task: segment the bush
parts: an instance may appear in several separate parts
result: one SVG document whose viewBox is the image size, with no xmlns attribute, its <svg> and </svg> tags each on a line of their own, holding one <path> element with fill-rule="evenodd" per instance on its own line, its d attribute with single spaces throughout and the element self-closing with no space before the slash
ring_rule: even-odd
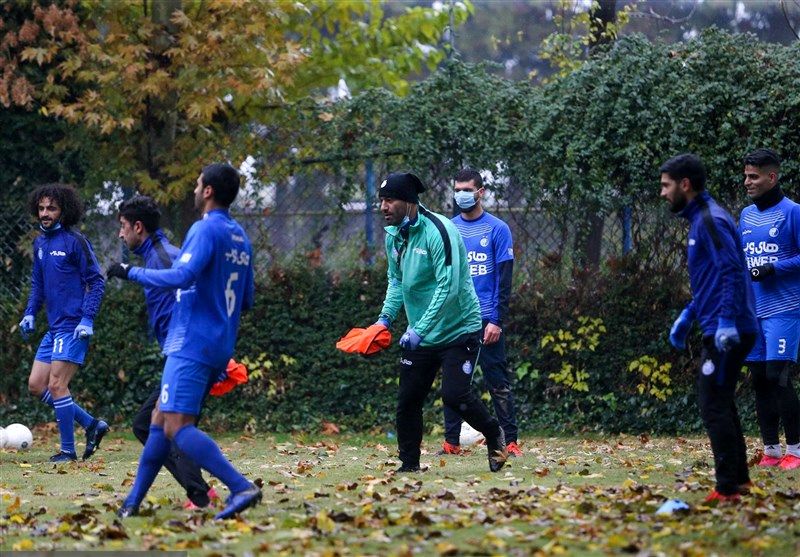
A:
<svg viewBox="0 0 800 557">
<path fill-rule="evenodd" d="M 687 297 L 685 272 L 676 269 L 642 270 L 634 258 L 611 261 L 601 272 L 574 275 L 566 285 L 546 269 L 536 282 L 521 284 L 516 290 L 507 327 L 510 370 L 518 376 L 515 389 L 520 426 L 523 430 L 682 433 L 702 431 L 693 385 L 699 334 L 691 340 L 689 356 L 670 349 L 667 339 L 669 326 Z M 255 308 L 243 317 L 236 358 L 247 360 L 252 380 L 221 399 L 212 397 L 208 405 L 206 427 L 228 427 L 275 431 L 318 430 L 324 420 L 350 431 L 393 431 L 397 389 L 396 346 L 369 359 L 337 352 L 335 342 L 352 326 L 365 326 L 375 321 L 385 290 L 385 273 L 382 269 L 336 274 L 298 266 L 272 271 L 268 281 L 258 286 Z M 109 284 L 86 365 L 73 380 L 73 395 L 88 409 L 119 424 L 128 422 L 145 396 L 157 386 L 163 364 L 155 343 L 145 335 L 146 317 L 141 288 Z M 52 420 L 52 412 L 26 394 L 26 381 L 35 349 L 12 334 L 5 341 L 7 348 L 0 361 L 7 373 L 0 376 L 3 397 L 0 416 L 3 422 Z M 631 362 L 652 362 L 654 358 L 669 376 L 671 393 L 663 400 L 637 388 L 641 380 L 630 372 Z M 594 338 L 579 348 L 554 351 L 541 340 L 560 329 Z M 576 390 L 548 376 L 559 372 L 565 363 L 578 362 L 585 375 L 586 390 Z M 430 396 L 425 411 L 427 427 L 439 425 L 442 419 L 436 396 Z M 753 431 L 752 397 L 745 386 L 743 423 Z M 395 336 L 406 327 L 400 321 L 394 327 Z"/>
</svg>

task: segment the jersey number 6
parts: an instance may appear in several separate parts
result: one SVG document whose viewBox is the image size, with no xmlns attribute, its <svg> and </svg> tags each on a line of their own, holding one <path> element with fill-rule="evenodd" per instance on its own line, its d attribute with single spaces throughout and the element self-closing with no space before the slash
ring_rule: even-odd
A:
<svg viewBox="0 0 800 557">
<path fill-rule="evenodd" d="M 232 283 L 237 280 L 239 276 L 238 272 L 234 272 L 230 274 L 226 287 L 225 292 L 225 296 L 227 307 L 227 311 L 228 317 L 231 317 L 234 312 L 235 308 L 236 298 L 236 292 L 232 288 Z"/>
</svg>

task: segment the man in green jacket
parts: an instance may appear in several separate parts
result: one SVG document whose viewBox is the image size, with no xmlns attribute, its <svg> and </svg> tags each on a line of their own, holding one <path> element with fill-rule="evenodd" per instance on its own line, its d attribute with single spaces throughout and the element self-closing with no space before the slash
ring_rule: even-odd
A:
<svg viewBox="0 0 800 557">
<path fill-rule="evenodd" d="M 397 411 L 397 434 L 401 466 L 397 472 L 418 472 L 423 429 L 422 408 L 438 369 L 442 367 L 442 397 L 444 404 L 486 437 L 490 470 L 496 472 L 502 468 L 507 456 L 503 431 L 471 387 L 471 379 L 480 347 L 482 324 L 479 304 L 469 272 L 464 243 L 450 219 L 430 211 L 419 203 L 418 194 L 425 189 L 420 179 L 412 173 L 392 173 L 381 185 L 379 192 L 382 213 L 386 224 L 386 248 L 388 263 L 388 288 L 378 322 L 389 328 L 404 305 L 409 326 L 401 338 L 400 387 Z"/>
</svg>

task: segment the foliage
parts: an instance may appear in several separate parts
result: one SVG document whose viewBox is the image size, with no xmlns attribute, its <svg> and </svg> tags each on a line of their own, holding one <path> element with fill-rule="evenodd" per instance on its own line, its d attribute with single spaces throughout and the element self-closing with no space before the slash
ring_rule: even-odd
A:
<svg viewBox="0 0 800 557">
<path fill-rule="evenodd" d="M 393 474 L 399 463 L 394 442 L 376 435 L 216 436 L 227 458 L 263 488 L 263 503 L 242 513 L 236 520 L 213 521 L 218 505 L 198 512 L 182 509 L 185 494 L 167 472 L 159 475 L 141 508 L 142 516 L 119 520 L 113 515 L 130 486 L 141 444 L 113 430 L 90 461 L 54 466 L 46 461 L 58 439 L 54 428 L 34 430 L 34 448 L 25 452 L 0 452 L 3 549 L 48 552 L 172 551 L 278 555 L 455 555 L 459 554 L 536 555 L 664 554 L 669 555 L 790 555 L 796 553 L 796 476 L 753 467 L 751 492 L 737 505 L 704 504 L 703 499 L 714 486 L 711 452 L 706 438 L 652 438 L 640 436 L 520 438 L 524 457 L 510 460 L 500 474 L 487 473 L 485 447 L 476 447 L 465 456 L 432 457 L 441 438 L 425 439 L 424 474 Z M 654 512 L 667 500 L 677 497 L 686 502 L 692 510 L 664 516 Z M 750 438 L 750 454 L 757 454 L 757 441 Z M 217 482 L 216 489 L 224 500 L 226 490 Z"/>
<path fill-rule="evenodd" d="M 672 365 L 670 362 L 659 364 L 658 360 L 650 356 L 645 355 L 629 363 L 628 370 L 633 373 L 637 373 L 641 376 L 639 379 L 639 383 L 636 387 L 640 394 L 648 394 L 664 402 L 674 392 L 670 387 L 671 383 L 670 372 Z"/>
<path fill-rule="evenodd" d="M 577 329 L 574 333 L 569 330 L 560 329 L 553 333 L 548 333 L 543 336 L 540 343 L 542 349 L 547 348 L 553 353 L 562 358 L 560 370 L 547 376 L 555 382 L 575 391 L 589 391 L 587 381 L 589 374 L 586 367 L 586 352 L 595 350 L 599 344 L 600 334 L 607 331 L 602 319 L 579 316 Z"/>
<path fill-rule="evenodd" d="M 385 16 L 381 2 L 341 2 L 334 0 L 283 2 L 271 0 L 204 3 L 174 0 L 140 2 L 64 2 L 41 6 L 36 3 L 5 5 L 0 22 L 0 101 L 5 106 L 18 106 L 37 110 L 91 132 L 95 148 L 104 152 L 104 180 L 117 180 L 165 200 L 181 200 L 198 174 L 197 162 L 225 158 L 241 162 L 247 155 L 275 151 L 286 154 L 290 148 L 285 130 L 272 128 L 273 121 L 285 123 L 283 112 L 291 102 L 336 85 L 341 77 L 354 91 L 367 86 L 385 86 L 402 93 L 407 87 L 407 75 L 425 65 L 432 69 L 444 55 L 437 43 L 448 21 L 448 12 L 412 6 L 392 18 Z M 465 21 L 470 6 L 459 2 L 455 15 L 457 24 Z"/>
</svg>

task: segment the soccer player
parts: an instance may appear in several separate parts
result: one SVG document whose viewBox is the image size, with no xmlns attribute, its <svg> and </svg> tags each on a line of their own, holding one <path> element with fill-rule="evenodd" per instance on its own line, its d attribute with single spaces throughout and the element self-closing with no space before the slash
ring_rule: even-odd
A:
<svg viewBox="0 0 800 557">
<path fill-rule="evenodd" d="M 502 327 L 508 312 L 511 293 L 514 255 L 511 231 L 506 223 L 485 211 L 482 206 L 484 190 L 481 174 L 473 169 L 464 169 L 455 175 L 454 200 L 461 213 L 452 219 L 466 246 L 469 269 L 480 305 L 483 331 L 482 345 L 478 360 L 484 375 L 499 423 L 504 431 L 509 456 L 523 456 L 517 441 L 517 428 L 515 407 L 505 349 L 505 338 Z M 445 406 L 445 440 L 440 454 L 459 454 L 461 450 L 459 440 L 462 421 L 453 410 Z"/>
<path fill-rule="evenodd" d="M 402 464 L 397 472 L 419 472 L 423 428 L 422 407 L 440 366 L 442 370 L 442 396 L 444 404 L 486 437 L 490 470 L 495 473 L 502 468 L 507 457 L 503 430 L 471 388 L 471 379 L 480 342 L 481 318 L 479 305 L 468 269 L 464 244 L 456 228 L 450 220 L 427 209 L 419 203 L 418 194 L 425 189 L 419 178 L 411 173 L 393 173 L 381 184 L 379 195 L 387 232 L 385 244 L 388 261 L 388 287 L 378 321 L 388 328 L 397 317 L 401 307 L 405 307 L 409 326 L 399 341 L 402 348 L 399 370 L 400 384 L 397 412 L 397 426 L 399 454 Z"/>
<path fill-rule="evenodd" d="M 745 253 L 753 284 L 759 329 L 753 349 L 747 358 L 751 372 L 756 399 L 756 413 L 764 448 L 760 466 L 777 466 L 788 470 L 800 467 L 800 404 L 789 371 L 789 362 L 796 362 L 800 337 L 800 206 L 784 196 L 778 182 L 781 161 L 777 153 L 768 149 L 757 149 L 744 158 L 744 185 L 753 205 L 744 208 L 741 214 L 739 228 Z M 779 435 L 779 422 L 783 423 L 786 441 L 786 455 L 782 456 Z"/>
<path fill-rule="evenodd" d="M 117 513 L 123 518 L 137 514 L 141 503 L 159 471 L 169 457 L 172 440 L 182 452 L 225 484 L 231 492 L 224 509 L 214 519 L 228 518 L 260 501 L 261 491 L 230 464 L 214 441 L 195 426 L 209 382 L 224 370 L 233 352 L 239 325 L 240 313 L 253 305 L 254 291 L 251 244 L 243 229 L 229 214 L 229 208 L 238 193 L 240 174 L 229 164 L 212 164 L 202 168 L 195 191 L 195 204 L 204 216 L 190 228 L 180 255 L 171 269 L 147 269 L 118 263 L 109 268 L 109 276 L 132 280 L 149 287 L 178 289 L 163 350 L 167 358 L 163 372 L 159 397 L 132 489 Z"/>
<path fill-rule="evenodd" d="M 19 325 L 22 334 L 25 339 L 34 331 L 36 315 L 43 303 L 46 307 L 49 329 L 39 345 L 29 377 L 29 392 L 54 408 L 60 435 L 60 451 L 49 459 L 53 462 L 77 461 L 74 436 L 74 420 L 86 430 L 86 445 L 82 458 L 87 460 L 96 450 L 109 428 L 105 421 L 96 419 L 73 401 L 69 388 L 70 381 L 85 360 L 90 338 L 93 334 L 93 323 L 99 309 L 104 291 L 104 281 L 90 243 L 75 227 L 82 217 L 83 207 L 76 190 L 70 186 L 55 183 L 38 187 L 30 197 L 29 208 L 31 215 L 38 220 L 41 233 L 33 243 L 33 265 L 30 294 L 23 318 Z"/>
<path fill-rule="evenodd" d="M 661 167 L 661 195 L 670 205 L 671 211 L 687 219 L 690 224 L 688 239 L 688 266 L 693 297 L 671 328 L 669 339 L 674 348 L 685 349 L 686 338 L 693 322 L 698 320 L 703 334 L 702 364 L 697 376 L 698 399 L 702 418 L 711 442 L 716 474 L 716 486 L 705 501 L 736 502 L 749 483 L 745 443 L 735 402 L 735 390 L 744 359 L 753 345 L 757 328 L 752 290 L 738 231 L 733 219 L 705 190 L 706 172 L 701 160 L 693 154 L 681 154 L 666 161 Z"/>
<path fill-rule="evenodd" d="M 153 199 L 148 196 L 138 195 L 122 202 L 119 206 L 120 238 L 131 251 L 142 258 L 146 269 L 169 269 L 181 250 L 170 244 L 160 227 L 161 212 Z M 207 484 L 203 478 L 199 467 L 173 444 L 164 465 L 186 491 L 189 501 L 183 506 L 187 508 L 206 507 L 216 495 L 216 491 Z M 145 286 L 144 291 L 150 328 L 159 346 L 163 349 L 175 300 L 175 289 Z M 150 428 L 152 414 L 160 393 L 160 385 L 147 397 L 133 419 L 133 432 L 142 444 L 146 443 Z"/>
</svg>

